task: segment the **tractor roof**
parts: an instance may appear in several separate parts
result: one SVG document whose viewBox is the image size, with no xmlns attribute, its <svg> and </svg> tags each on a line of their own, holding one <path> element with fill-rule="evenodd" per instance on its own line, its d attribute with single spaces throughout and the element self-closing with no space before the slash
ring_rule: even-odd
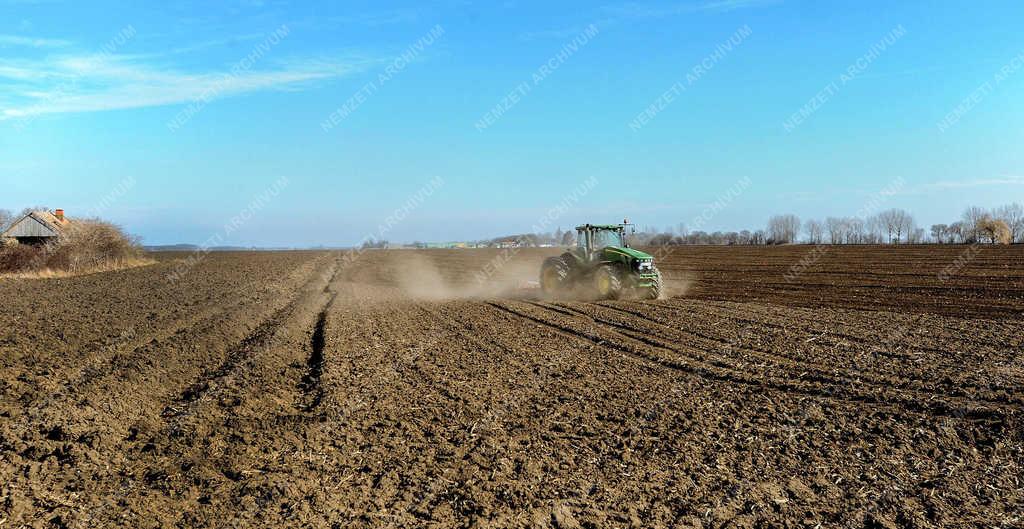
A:
<svg viewBox="0 0 1024 529">
<path fill-rule="evenodd" d="M 622 225 L 611 224 L 607 225 L 595 224 L 584 224 L 586 225 L 577 226 L 576 230 L 592 229 L 607 230 L 617 230 L 622 229 Z"/>
</svg>

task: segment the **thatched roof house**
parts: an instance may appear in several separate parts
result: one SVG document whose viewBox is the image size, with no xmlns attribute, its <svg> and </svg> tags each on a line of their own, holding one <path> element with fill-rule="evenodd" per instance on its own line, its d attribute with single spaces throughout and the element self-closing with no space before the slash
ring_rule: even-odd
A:
<svg viewBox="0 0 1024 529">
<path fill-rule="evenodd" d="M 71 223 L 65 216 L 63 210 L 59 209 L 52 213 L 48 211 L 33 211 L 13 223 L 7 230 L 0 234 L 0 238 L 7 239 L 13 239 L 22 244 L 42 244 L 59 237 Z"/>
</svg>

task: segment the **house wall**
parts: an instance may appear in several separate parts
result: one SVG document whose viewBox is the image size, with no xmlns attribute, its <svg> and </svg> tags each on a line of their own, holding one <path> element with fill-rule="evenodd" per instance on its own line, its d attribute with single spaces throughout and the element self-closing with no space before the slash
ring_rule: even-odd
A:
<svg viewBox="0 0 1024 529">
<path fill-rule="evenodd" d="M 30 237 L 52 237 L 57 236 L 55 232 L 47 226 L 32 217 L 26 217 L 17 223 L 4 233 L 4 236 L 17 238 Z"/>
</svg>

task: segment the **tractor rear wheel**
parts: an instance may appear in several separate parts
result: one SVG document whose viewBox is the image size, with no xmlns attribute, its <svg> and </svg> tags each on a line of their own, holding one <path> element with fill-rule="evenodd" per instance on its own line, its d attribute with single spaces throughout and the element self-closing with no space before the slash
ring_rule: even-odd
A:
<svg viewBox="0 0 1024 529">
<path fill-rule="evenodd" d="M 619 269 L 612 265 L 606 264 L 601 266 L 594 272 L 594 286 L 598 299 L 617 299 L 621 296 L 622 290 L 622 281 Z"/>
<path fill-rule="evenodd" d="M 554 297 L 562 293 L 568 288 L 569 284 L 570 267 L 562 255 L 546 259 L 542 266 L 540 277 L 540 283 L 543 293 L 549 297 Z"/>
</svg>

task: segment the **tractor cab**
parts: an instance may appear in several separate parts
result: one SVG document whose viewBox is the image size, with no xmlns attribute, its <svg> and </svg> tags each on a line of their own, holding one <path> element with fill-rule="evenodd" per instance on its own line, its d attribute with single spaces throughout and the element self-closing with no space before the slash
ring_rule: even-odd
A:
<svg viewBox="0 0 1024 529">
<path fill-rule="evenodd" d="M 592 261 L 600 258 L 602 251 L 606 248 L 627 248 L 624 225 L 594 225 L 588 224 L 576 227 L 577 235 L 577 247 L 578 257 Z"/>
</svg>

